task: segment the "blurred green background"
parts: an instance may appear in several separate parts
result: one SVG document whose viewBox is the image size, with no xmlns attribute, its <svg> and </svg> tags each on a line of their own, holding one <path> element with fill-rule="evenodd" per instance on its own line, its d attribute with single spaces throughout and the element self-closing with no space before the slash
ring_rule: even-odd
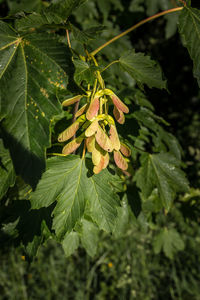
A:
<svg viewBox="0 0 200 300">
<path fill-rule="evenodd" d="M 39 299 L 89 299 L 102 300 L 107 299 L 166 300 L 174 299 L 181 300 L 200 300 L 200 229 L 199 225 L 200 193 L 200 95 L 198 86 L 192 74 L 192 63 L 186 50 L 182 45 L 176 26 L 178 14 L 174 14 L 154 21 L 145 25 L 102 51 L 104 61 L 115 60 L 124 50 L 134 48 L 138 51 L 143 51 L 159 62 L 168 81 L 168 92 L 146 89 L 146 93 L 154 106 L 157 114 L 165 118 L 171 125 L 170 130 L 178 139 L 183 149 L 184 168 L 192 187 L 190 193 L 179 196 L 169 214 L 165 216 L 163 212 L 151 213 L 154 209 L 149 205 L 143 205 L 143 212 L 138 215 L 133 214 L 128 225 L 113 236 L 102 234 L 97 253 L 92 259 L 81 249 L 69 258 L 65 258 L 62 248 L 54 242 L 50 241 L 39 249 L 38 256 L 31 261 L 24 255 L 23 248 L 7 244 L 1 246 L 0 255 L 0 299 L 4 300 Z M 178 5 L 178 1 L 172 0 L 90 0 L 71 16 L 71 22 L 82 30 L 96 24 L 105 24 L 106 30 L 90 45 L 91 51 L 110 38 L 141 20 L 161 10 L 172 8 Z M 43 6 L 48 5 L 48 1 L 34 0 L 10 0 L 4 1 L 0 0 L 0 16 L 4 17 L 8 14 L 17 14 L 22 10 L 28 12 L 33 10 L 39 12 Z M 118 89 L 123 88 L 123 83 L 132 84 L 131 79 L 117 70 L 113 64 L 112 71 L 106 73 L 107 79 Z M 72 46 L 78 50 L 80 46 L 76 41 L 72 39 Z M 135 196 L 130 193 L 130 198 Z"/>
</svg>

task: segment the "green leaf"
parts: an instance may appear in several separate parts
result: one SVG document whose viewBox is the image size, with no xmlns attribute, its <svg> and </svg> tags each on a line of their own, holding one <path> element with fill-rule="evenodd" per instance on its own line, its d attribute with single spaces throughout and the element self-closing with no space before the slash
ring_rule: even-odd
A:
<svg viewBox="0 0 200 300">
<path fill-rule="evenodd" d="M 51 224 L 51 215 L 53 207 L 43 208 L 36 210 L 30 210 L 30 202 L 26 200 L 17 200 L 11 208 L 11 212 L 12 218 L 19 219 L 16 228 L 18 235 L 19 241 L 21 241 L 25 247 L 26 251 L 29 256 L 35 256 L 37 252 L 39 246 L 47 240 L 53 234 L 50 232 Z"/>
<path fill-rule="evenodd" d="M 188 182 L 183 171 L 180 168 L 180 161 L 175 158 L 175 157 L 168 153 L 161 153 L 157 154 L 145 154 L 141 156 L 141 166 L 136 175 L 136 179 L 137 185 L 141 190 L 145 198 L 149 197 L 152 192 L 154 188 L 158 188 L 158 191 L 164 207 L 165 207 L 168 211 L 174 199 L 177 192 L 184 192 L 188 191 Z"/>
<path fill-rule="evenodd" d="M 190 8 L 186 7 L 181 11 L 181 13 L 179 17 L 179 26 L 178 24 L 180 34 L 181 34 L 183 45 L 187 48 L 191 58 L 193 61 L 193 70 L 194 76 L 197 80 L 200 87 L 200 10 L 194 8 Z"/>
<path fill-rule="evenodd" d="M 174 229 L 170 229 L 164 228 L 166 229 L 161 230 L 161 232 L 155 237 L 153 245 L 155 254 L 161 253 L 162 248 L 165 254 L 165 255 L 171 259 L 173 259 L 173 255 L 178 251 L 180 251 L 184 250 L 184 243 L 179 233 Z"/>
<path fill-rule="evenodd" d="M 75 67 L 75 71 L 74 78 L 75 82 L 80 85 L 82 83 L 80 82 L 86 81 L 87 84 L 89 84 L 93 85 L 95 78 L 95 74 L 94 74 L 97 69 L 98 68 L 94 66 L 90 66 L 88 63 L 77 59 L 73 61 Z"/>
<path fill-rule="evenodd" d="M 46 172 L 44 172 L 35 192 L 32 193 L 31 198 L 32 208 L 38 209 L 42 207 L 47 207 L 56 201 L 56 205 L 53 212 L 53 229 L 55 229 L 57 237 L 61 238 L 68 232 L 72 231 L 77 223 L 83 216 L 87 201 L 87 213 L 99 227 L 99 228 L 109 232 L 114 229 L 115 221 L 117 214 L 116 206 L 119 205 L 119 198 L 113 190 L 111 185 L 112 177 L 110 173 L 106 170 L 97 175 L 89 175 L 88 170 L 85 165 L 85 161 L 80 159 L 78 156 L 70 155 L 66 157 L 55 157 L 47 160 L 47 167 Z M 91 161 L 86 161 L 88 165 Z"/>
<path fill-rule="evenodd" d="M 10 144 L 11 155 L 18 173 L 22 175 L 26 181 L 33 185 L 41 175 L 41 171 L 44 167 L 44 162 L 45 148 L 50 146 L 50 138 L 49 125 L 55 115 L 61 113 L 61 105 L 55 96 L 65 91 L 68 80 L 68 74 L 70 69 L 71 59 L 71 53 L 64 45 L 59 43 L 57 37 L 51 34 L 31 34 L 22 39 L 5 23 L 0 22 L 0 75 L 1 95 L 0 99 L 1 111 L 1 117 L 6 117 L 3 123 L 4 133 L 10 139 Z"/>
<path fill-rule="evenodd" d="M 112 232 L 115 226 L 117 214 L 117 210 L 116 208 L 120 205 L 119 201 L 119 197 L 113 189 L 112 185 L 112 181 L 115 180 L 115 176 L 111 176 L 111 175 L 106 168 L 98 174 L 90 177 L 90 183 L 92 197 L 90 197 L 89 201 L 89 205 L 90 215 L 95 222 L 96 222 L 100 229 L 108 232 Z"/>
<path fill-rule="evenodd" d="M 171 14 L 169 14 L 165 16 L 165 18 L 167 21 L 167 23 L 165 29 L 165 35 L 166 39 L 169 39 L 170 38 L 176 33 L 177 29 L 177 25 L 179 16 L 179 12 Z"/>
<path fill-rule="evenodd" d="M 62 246 L 64 250 L 66 257 L 67 257 L 74 253 L 74 251 L 78 248 L 79 244 L 79 236 L 77 232 L 71 232 L 67 234 L 66 235 L 62 242 Z"/>
<path fill-rule="evenodd" d="M 147 84 L 150 88 L 154 87 L 162 89 L 166 88 L 166 82 L 167 81 L 163 80 L 162 73 L 160 66 L 148 56 L 146 56 L 142 53 L 135 53 L 134 49 L 129 51 L 127 51 L 124 55 L 120 57 L 119 61 L 122 68 L 126 71 L 140 84 Z"/>
<path fill-rule="evenodd" d="M 9 156 L 9 151 L 5 149 L 2 139 L 0 139 L 0 199 L 4 196 L 10 186 L 13 186 L 15 182 L 15 173 L 10 155 Z"/>
<path fill-rule="evenodd" d="M 144 0 L 132 0 L 129 7 L 129 11 L 134 12 L 132 13 L 139 12 L 144 12 L 144 8 L 143 6 Z"/>
<path fill-rule="evenodd" d="M 116 223 L 113 235 L 117 238 L 123 237 L 128 227 L 129 223 L 129 216 L 128 203 L 127 198 L 125 195 L 122 200 L 121 207 L 118 207 L 117 209 L 118 215 L 116 219 Z"/>
<path fill-rule="evenodd" d="M 53 227 L 55 230 L 58 237 L 62 237 L 73 229 L 78 220 L 80 220 L 84 213 L 86 201 L 90 195 L 90 188 L 84 188 L 88 185 L 87 170 L 83 160 L 76 156 L 72 155 L 65 157 L 56 157 L 52 158 L 47 161 L 47 168 L 40 181 L 35 192 L 32 194 L 31 198 L 32 208 L 38 209 L 42 207 L 48 207 L 57 200 L 57 203 L 53 212 L 54 217 L 53 222 Z"/>
<path fill-rule="evenodd" d="M 78 28 L 71 24 L 70 23 L 70 27 L 74 37 L 74 39 L 81 43 L 87 44 L 90 43 L 91 40 L 97 39 L 102 32 L 106 27 L 101 25 L 97 26 L 94 26 L 83 31 L 79 30 Z"/>
<path fill-rule="evenodd" d="M 16 21 L 16 27 L 18 31 L 26 31 L 29 29 L 34 28 L 38 28 L 45 25 L 52 24 L 60 24 L 64 22 L 65 22 L 75 9 L 85 2 L 87 0 L 61 0 L 54 3 L 52 4 L 41 12 L 41 14 L 35 12 L 21 19 Z"/>
<path fill-rule="evenodd" d="M 81 242 L 87 253 L 89 255 L 92 257 L 96 255 L 99 237 L 99 230 L 97 226 L 92 222 L 85 219 L 84 219 L 80 222 L 82 223 L 81 234 Z"/>
<path fill-rule="evenodd" d="M 14 14 L 21 11 L 29 12 L 36 11 L 34 12 L 39 12 L 41 10 L 42 6 L 42 1 L 40 0 L 33 0 L 29 1 L 25 0 L 21 0 L 15 1 L 17 0 L 7 0 L 8 5 L 9 9 L 9 14 Z"/>
</svg>

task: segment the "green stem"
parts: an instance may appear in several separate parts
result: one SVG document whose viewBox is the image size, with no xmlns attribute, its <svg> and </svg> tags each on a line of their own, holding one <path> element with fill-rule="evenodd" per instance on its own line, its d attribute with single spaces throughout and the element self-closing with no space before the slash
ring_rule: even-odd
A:
<svg viewBox="0 0 200 300">
<path fill-rule="evenodd" d="M 154 15 L 143 20 L 131 27 L 122 33 L 109 40 L 109 41 L 105 43 L 89 54 L 92 56 L 94 56 L 104 48 L 120 38 L 126 35 L 137 28 L 146 23 L 162 16 L 167 14 L 179 11 L 183 9 L 183 7 L 178 7 L 176 8 L 170 9 Z"/>
<path fill-rule="evenodd" d="M 116 63 L 119 63 L 119 60 L 116 60 L 112 62 L 105 67 L 101 72 L 101 73 L 105 71 L 107 69 L 112 65 Z"/>
</svg>

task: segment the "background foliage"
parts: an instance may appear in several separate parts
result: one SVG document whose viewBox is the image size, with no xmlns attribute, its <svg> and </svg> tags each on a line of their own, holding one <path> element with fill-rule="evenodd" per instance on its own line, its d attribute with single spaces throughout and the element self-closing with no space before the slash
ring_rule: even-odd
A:
<svg viewBox="0 0 200 300">
<path fill-rule="evenodd" d="M 16 294 L 22 299 L 62 297 L 67 294 L 69 299 L 190 299 L 199 299 L 199 271 L 198 267 L 199 253 L 199 174 L 200 159 L 199 154 L 199 91 L 198 86 L 192 75 L 193 66 L 187 51 L 182 45 L 177 29 L 178 12 L 148 24 L 104 49 L 99 57 L 99 62 L 102 68 L 134 47 L 137 52 L 143 51 L 160 64 L 167 79 L 169 92 L 144 86 L 145 90 L 140 91 L 131 75 L 131 71 L 120 68 L 115 63 L 103 73 L 107 86 L 112 89 L 133 108 L 124 125 L 120 130 L 120 134 L 127 139 L 132 150 L 132 164 L 134 170 L 138 170 L 136 178 L 129 178 L 125 181 L 127 188 L 124 196 L 124 186 L 116 175 L 113 181 L 117 182 L 114 193 L 120 192 L 121 205 L 107 217 L 112 227 L 112 217 L 118 214 L 118 219 L 112 229 L 113 233 L 112 237 L 98 231 L 96 224 L 102 229 L 109 231 L 109 226 L 100 220 L 96 211 L 95 225 L 87 215 L 65 239 L 56 218 L 60 214 L 59 207 L 49 200 L 49 205 L 40 205 L 44 198 L 39 201 L 40 189 L 33 194 L 35 198 L 34 210 L 30 211 L 30 205 L 25 196 L 29 196 L 30 187 L 21 178 L 34 187 L 44 169 L 44 147 L 50 147 L 48 122 L 46 118 L 51 119 L 52 148 L 48 149 L 47 153 L 60 152 L 61 147 L 57 144 L 57 136 L 71 121 L 72 110 L 62 112 L 60 102 L 64 99 L 73 95 L 81 83 L 92 82 L 90 66 L 78 60 L 74 63 L 76 67 L 76 72 L 71 62 L 71 53 L 63 43 L 67 44 L 64 30 L 55 27 L 73 11 L 73 7 L 63 15 L 63 10 L 50 9 L 44 14 L 42 10 L 49 6 L 49 2 L 33 1 L 29 4 L 25 1 L 1 1 L 1 16 L 17 14 L 16 27 L 22 36 L 26 30 L 37 27 L 40 31 L 53 22 L 54 28 L 46 28 L 51 36 L 43 32 L 26 34 L 25 43 L 20 41 L 16 48 L 9 46 L 9 56 L 16 51 L 15 63 L 18 67 L 16 75 L 7 74 L 8 78 L 3 78 L 4 93 L 1 87 L 1 99 L 6 98 L 10 106 L 2 106 L 1 115 L 2 121 L 1 133 L 5 143 L 1 142 L 1 162 L 8 172 L 1 168 L 1 183 L 0 193 L 3 197 L 0 213 L 1 221 L 1 240 L 3 244 L 1 255 L 1 289 L 4 299 L 16 299 Z M 106 41 L 138 21 L 161 10 L 172 8 L 178 1 L 109 1 L 88 1 L 70 16 L 70 37 L 73 49 L 84 55 L 82 43 L 86 44 L 90 52 Z M 82 247 L 69 259 L 64 258 L 62 250 L 56 242 L 51 239 L 56 237 L 49 231 L 52 225 L 51 214 L 54 210 L 53 227 L 57 232 L 66 255 L 73 253 L 80 241 L 86 252 Z M 3 32 L 12 36 L 9 41 L 1 39 L 1 43 L 11 43 L 19 39 L 18 35 L 5 25 L 1 25 Z M 50 241 L 41 248 L 37 258 L 30 265 L 28 257 L 36 253 L 38 246 L 50 237 Z M 20 115 L 10 115 L 5 122 L 4 118 L 15 105 L 16 93 Z M 146 173 L 153 174 L 153 163 L 160 174 L 158 178 L 144 181 Z M 30 137 L 22 147 L 13 138 L 13 134 Z M 179 167 L 182 153 L 184 163 L 180 163 L 184 169 L 190 182 L 190 191 Z M 28 102 L 30 109 L 26 110 L 23 95 L 27 93 L 29 98 Z M 48 164 L 63 163 L 62 159 L 51 158 Z M 163 212 L 163 206 L 171 209 L 166 217 Z M 30 134 L 24 125 L 27 118 L 29 122 Z M 162 163 L 169 168 L 169 173 L 163 172 Z M 15 171 L 22 176 L 15 183 Z M 20 19 L 22 10 L 27 13 L 25 18 Z M 35 135 L 36 130 L 40 142 L 38 146 Z M 180 190 L 183 194 L 175 197 L 175 192 Z M 108 175 L 105 171 L 103 181 L 107 181 Z M 25 246 L 12 250 L 23 242 Z M 34 10 L 41 15 L 30 15 Z M 66 93 L 65 86 L 66 82 L 70 82 Z M 155 154 L 143 153 L 138 148 Z M 40 91 L 33 87 L 40 84 Z M 31 155 L 25 151 L 28 145 Z M 11 187 L 6 194 L 6 185 Z M 188 34 L 183 29 L 182 36 Z M 162 183 L 168 184 L 167 193 L 166 188 Z M 74 73 L 74 82 L 70 79 Z M 7 149 L 10 149 L 11 160 Z M 49 105 L 45 105 L 46 97 Z M 162 152 L 170 151 L 170 155 Z M 181 148 L 175 137 L 180 141 Z M 184 23 L 187 17 L 183 15 Z M 49 186 L 43 186 L 47 191 Z M 172 199 L 176 199 L 172 206 Z"/>
</svg>

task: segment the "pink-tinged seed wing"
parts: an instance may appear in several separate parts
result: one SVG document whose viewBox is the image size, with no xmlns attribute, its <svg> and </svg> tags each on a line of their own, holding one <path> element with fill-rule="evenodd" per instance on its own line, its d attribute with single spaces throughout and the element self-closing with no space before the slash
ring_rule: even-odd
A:
<svg viewBox="0 0 200 300">
<path fill-rule="evenodd" d="M 114 150 L 115 150 L 119 151 L 120 147 L 120 143 L 117 131 L 115 125 L 111 125 L 110 128 L 109 135 L 110 133 L 110 140 Z"/>
<path fill-rule="evenodd" d="M 88 109 L 86 114 L 86 118 L 89 120 L 93 119 L 97 114 L 99 109 L 99 97 L 95 97 L 91 102 Z"/>
<path fill-rule="evenodd" d="M 101 158 L 102 154 L 101 156 L 100 150 L 99 152 L 98 150 L 95 146 L 92 152 L 92 161 L 94 165 L 99 165 Z"/>
<path fill-rule="evenodd" d="M 113 112 L 115 118 L 118 123 L 123 124 L 124 124 L 125 120 L 125 117 L 123 112 L 119 110 L 118 109 L 115 105 L 114 107 Z"/>
<path fill-rule="evenodd" d="M 123 170 L 127 170 L 128 168 L 128 164 L 122 155 L 119 151 L 114 151 L 114 160 L 117 166 L 118 167 Z"/>
<path fill-rule="evenodd" d="M 76 119 L 77 118 L 83 114 L 87 108 L 88 106 L 88 104 L 83 105 L 80 109 L 79 109 L 75 115 Z"/>
<path fill-rule="evenodd" d="M 114 105 L 119 109 L 117 110 L 120 110 L 125 113 L 128 113 L 129 112 L 129 108 L 114 94 L 110 96 L 112 100 Z"/>
<path fill-rule="evenodd" d="M 77 95 L 77 96 L 67 99 L 66 100 L 62 102 L 62 106 L 66 107 L 79 101 L 83 96 L 81 95 Z"/>
<path fill-rule="evenodd" d="M 94 135 L 87 138 L 86 139 L 86 145 L 88 152 L 90 152 L 91 153 L 95 147 L 95 136 Z"/>
<path fill-rule="evenodd" d="M 120 148 L 120 150 L 124 156 L 128 157 L 131 156 L 131 150 L 128 146 L 123 143 L 121 143 Z"/>
<path fill-rule="evenodd" d="M 107 151 L 104 157 L 104 162 L 103 169 L 104 169 L 108 166 L 109 162 L 109 155 Z"/>
<path fill-rule="evenodd" d="M 101 156 L 101 159 L 98 165 L 94 166 L 93 170 L 94 174 L 97 174 L 101 172 L 104 166 L 104 158 L 105 157 Z"/>
<path fill-rule="evenodd" d="M 58 141 L 61 142 L 67 141 L 69 139 L 74 136 L 74 135 L 79 128 L 80 123 L 77 121 L 76 121 L 64 131 L 58 136 Z"/>
<path fill-rule="evenodd" d="M 85 136 L 88 137 L 92 136 L 93 135 L 97 132 L 99 124 L 98 125 L 98 120 L 94 120 L 89 126 L 86 130 L 85 132 Z"/>
<path fill-rule="evenodd" d="M 95 136 L 97 142 L 102 149 L 106 151 L 111 152 L 113 151 L 113 148 L 111 142 L 109 138 L 102 128 L 101 127 L 99 124 L 98 127 L 97 132 Z"/>
<path fill-rule="evenodd" d="M 83 140 L 83 138 L 77 137 L 66 145 L 65 146 L 62 150 L 62 152 L 64 155 L 68 155 L 75 151 L 81 144 Z"/>
</svg>

